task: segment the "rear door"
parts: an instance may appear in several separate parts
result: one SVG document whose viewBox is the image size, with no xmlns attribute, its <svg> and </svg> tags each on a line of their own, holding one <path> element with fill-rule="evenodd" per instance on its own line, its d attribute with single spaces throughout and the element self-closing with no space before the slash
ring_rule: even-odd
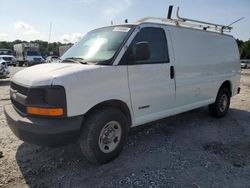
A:
<svg viewBox="0 0 250 188">
<path fill-rule="evenodd" d="M 171 114 L 171 110 L 174 106 L 175 100 L 175 84 L 174 75 L 171 75 L 171 66 L 173 66 L 173 58 L 169 54 L 169 48 L 167 39 L 165 31 L 163 28 L 155 26 L 148 27 L 142 27 L 133 40 L 128 48 L 127 52 L 125 54 L 125 62 L 128 68 L 128 81 L 130 90 L 131 98 L 131 102 L 134 114 L 135 120 L 135 124 L 137 125 L 141 124 L 161 118 Z M 148 42 L 150 49 L 151 57 L 147 60 L 139 61 L 129 60 L 129 58 L 135 49 L 135 45 L 139 42 Z"/>
</svg>

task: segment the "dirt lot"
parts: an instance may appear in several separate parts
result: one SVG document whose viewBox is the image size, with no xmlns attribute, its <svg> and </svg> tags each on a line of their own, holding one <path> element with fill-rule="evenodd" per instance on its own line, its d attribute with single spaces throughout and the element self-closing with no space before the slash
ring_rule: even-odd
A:
<svg viewBox="0 0 250 188">
<path fill-rule="evenodd" d="M 111 163 L 99 166 L 90 164 L 82 157 L 78 145 L 74 144 L 59 148 L 45 148 L 24 143 L 16 138 L 7 126 L 3 112 L 3 105 L 10 103 L 8 92 L 9 84 L 9 79 L 0 80 L 0 187 L 192 187 L 196 188 L 203 187 L 249 187 L 250 181 L 250 70 L 243 70 L 241 82 L 241 94 L 232 98 L 231 108 L 229 113 L 225 118 L 219 119 L 214 118 L 209 115 L 206 107 L 195 110 L 165 119 L 130 131 L 129 140 L 120 156 Z M 18 68 L 12 68 L 12 73 L 18 71 Z"/>
</svg>

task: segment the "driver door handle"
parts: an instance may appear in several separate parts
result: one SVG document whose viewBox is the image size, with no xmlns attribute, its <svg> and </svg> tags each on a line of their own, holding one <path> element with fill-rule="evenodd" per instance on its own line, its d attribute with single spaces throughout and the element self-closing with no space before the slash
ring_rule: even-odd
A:
<svg viewBox="0 0 250 188">
<path fill-rule="evenodd" d="M 170 66 L 170 78 L 173 79 L 174 79 L 175 75 L 174 66 Z"/>
</svg>

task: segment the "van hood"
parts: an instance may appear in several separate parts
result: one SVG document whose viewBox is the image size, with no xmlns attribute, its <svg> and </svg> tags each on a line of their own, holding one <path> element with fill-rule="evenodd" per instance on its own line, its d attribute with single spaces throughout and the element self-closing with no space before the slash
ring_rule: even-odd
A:
<svg viewBox="0 0 250 188">
<path fill-rule="evenodd" d="M 0 55 L 0 57 L 4 57 L 13 58 L 15 57 L 12 55 Z"/>
<path fill-rule="evenodd" d="M 2 59 L 8 61 L 14 61 L 17 59 L 12 55 L 0 55 L 0 59 Z"/>
<path fill-rule="evenodd" d="M 18 72 L 13 76 L 12 81 L 18 84 L 26 87 L 37 86 L 52 85 L 54 79 L 59 79 L 60 77 L 64 77 L 68 75 L 71 75 L 76 74 L 80 72 L 87 71 L 92 69 L 96 69 L 102 66 L 98 65 L 87 65 L 68 63 L 44 63 L 46 64 L 41 64 L 26 68 Z"/>
</svg>

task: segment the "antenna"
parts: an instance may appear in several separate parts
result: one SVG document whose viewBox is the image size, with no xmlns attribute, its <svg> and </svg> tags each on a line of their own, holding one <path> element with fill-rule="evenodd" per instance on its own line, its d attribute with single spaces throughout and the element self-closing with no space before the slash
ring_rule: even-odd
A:
<svg viewBox="0 0 250 188">
<path fill-rule="evenodd" d="M 244 17 L 242 17 L 237 20 L 228 25 L 228 27 L 244 19 Z"/>
</svg>

